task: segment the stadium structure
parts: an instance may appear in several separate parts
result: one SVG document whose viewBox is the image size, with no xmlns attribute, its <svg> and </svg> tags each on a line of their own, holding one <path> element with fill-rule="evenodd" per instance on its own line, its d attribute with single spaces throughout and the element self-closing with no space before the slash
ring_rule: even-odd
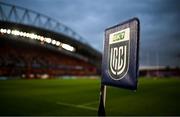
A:
<svg viewBox="0 0 180 117">
<path fill-rule="evenodd" d="M 140 76 L 149 77 L 173 77 L 171 76 L 175 77 L 179 77 L 180 75 L 180 71 L 179 67 L 175 67 L 163 66 L 142 66 L 141 65 L 139 74 Z"/>
<path fill-rule="evenodd" d="M 0 7 L 0 76 L 11 77 L 38 78 L 43 78 L 61 76 L 81 76 L 100 75 L 101 53 L 92 47 L 87 43 L 83 41 L 83 38 L 70 28 L 63 24 L 47 16 L 31 10 L 17 6 L 0 2 Z"/>
</svg>

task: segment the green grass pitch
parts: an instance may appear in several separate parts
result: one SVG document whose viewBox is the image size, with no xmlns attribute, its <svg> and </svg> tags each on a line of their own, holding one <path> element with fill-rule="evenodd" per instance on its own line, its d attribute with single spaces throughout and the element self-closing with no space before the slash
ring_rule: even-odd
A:
<svg viewBox="0 0 180 117">
<path fill-rule="evenodd" d="M 0 81 L 0 115 L 44 115 L 42 116 L 49 115 L 97 115 L 97 108 L 98 108 L 100 80 L 92 79 L 51 79 L 47 80 L 8 80 Z M 167 79 L 158 79 L 152 78 L 147 79 L 139 78 L 138 89 L 136 92 L 123 89 L 115 88 L 111 87 L 107 87 L 106 108 L 106 114 L 109 115 L 180 115 L 180 79 L 175 78 Z"/>
</svg>

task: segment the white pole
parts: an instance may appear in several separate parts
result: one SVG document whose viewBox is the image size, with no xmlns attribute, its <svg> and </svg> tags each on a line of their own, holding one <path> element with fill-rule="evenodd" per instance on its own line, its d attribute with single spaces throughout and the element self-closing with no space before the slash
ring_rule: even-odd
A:
<svg viewBox="0 0 180 117">
<path fill-rule="evenodd" d="M 105 108 L 106 100 L 106 85 L 104 85 L 104 95 L 103 96 L 104 106 Z"/>
</svg>

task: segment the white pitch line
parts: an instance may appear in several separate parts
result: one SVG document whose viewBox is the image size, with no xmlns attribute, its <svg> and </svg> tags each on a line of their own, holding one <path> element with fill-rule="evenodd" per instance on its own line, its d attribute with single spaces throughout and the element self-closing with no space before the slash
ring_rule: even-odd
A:
<svg viewBox="0 0 180 117">
<path fill-rule="evenodd" d="M 80 104 L 84 106 L 87 105 L 85 106 L 90 105 L 95 104 L 100 102 L 98 101 L 95 101 L 91 102 L 82 104 Z"/>
<path fill-rule="evenodd" d="M 95 108 L 82 105 L 78 105 L 72 104 L 67 103 L 57 102 L 57 104 L 71 107 L 80 108 L 90 110 L 97 111 L 97 109 Z"/>
</svg>

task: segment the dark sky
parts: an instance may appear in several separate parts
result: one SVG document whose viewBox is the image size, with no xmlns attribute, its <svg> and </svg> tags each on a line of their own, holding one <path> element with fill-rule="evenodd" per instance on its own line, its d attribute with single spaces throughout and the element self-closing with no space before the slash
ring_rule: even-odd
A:
<svg viewBox="0 0 180 117">
<path fill-rule="evenodd" d="M 104 31 L 106 28 L 126 20 L 133 17 L 139 17 L 141 24 L 140 59 L 140 64 L 144 66 L 151 65 L 158 65 L 162 66 L 166 65 L 175 66 L 180 66 L 180 0 L 12 0 L 3 0 L 4 2 L 9 3 L 27 8 L 41 13 L 56 19 L 61 22 L 70 27 L 84 37 L 87 42 L 94 47 L 100 51 L 104 50 L 103 49 L 103 45 Z"/>
</svg>

